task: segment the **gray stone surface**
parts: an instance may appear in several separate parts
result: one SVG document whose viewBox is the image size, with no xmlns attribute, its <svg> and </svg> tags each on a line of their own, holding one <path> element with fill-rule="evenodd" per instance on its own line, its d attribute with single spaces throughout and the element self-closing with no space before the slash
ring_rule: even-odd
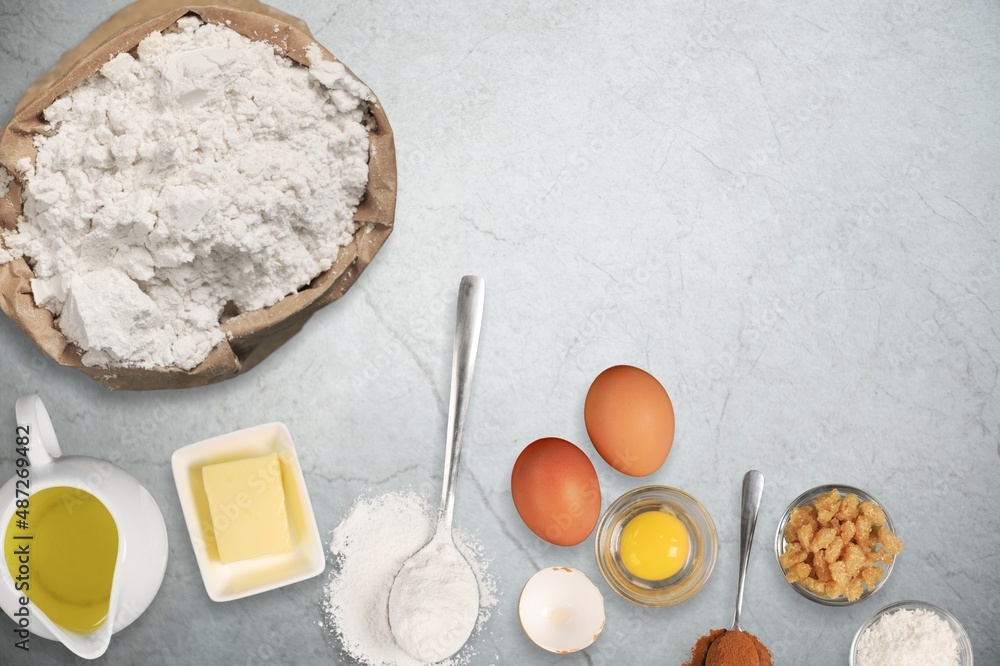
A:
<svg viewBox="0 0 1000 666">
<path fill-rule="evenodd" d="M 169 454 L 183 444 L 272 419 L 288 423 L 300 452 L 322 533 L 332 531 L 359 493 L 413 487 L 434 495 L 440 479 L 456 288 L 462 273 L 481 273 L 487 280 L 487 304 L 455 524 L 479 532 L 504 593 L 474 663 L 547 664 L 679 664 L 702 632 L 729 624 L 735 584 L 739 481 L 746 468 L 761 468 L 767 480 L 745 602 L 745 622 L 785 665 L 844 665 L 854 631 L 879 606 L 912 597 L 944 605 L 967 626 L 980 664 L 1000 664 L 1000 527 L 999 362 L 1000 10 L 995 2 L 944 3 L 931 0 L 796 4 L 643 2 L 389 3 L 275 1 L 282 9 L 304 17 L 320 39 L 379 94 L 397 135 L 400 189 L 395 232 L 359 284 L 260 367 L 234 381 L 182 392 L 114 393 L 44 358 L 6 318 L 0 318 L 0 472 L 11 475 L 15 398 L 36 390 L 46 400 L 66 451 L 106 457 L 133 472 L 158 499 L 171 533 L 170 560 L 164 586 L 148 612 L 112 642 L 103 664 L 335 663 L 336 647 L 318 623 L 324 577 L 246 600 L 216 605 L 204 593 L 171 481 Z M 566 436 L 595 457 L 581 419 L 584 393 L 600 369 L 622 362 L 644 366 L 660 378 L 674 399 L 678 426 L 675 447 L 663 469 L 647 479 L 626 478 L 596 459 L 606 504 L 645 481 L 677 486 L 700 498 L 714 517 L 722 540 L 716 571 L 698 598 L 674 609 L 644 610 L 617 598 L 602 582 L 608 617 L 606 632 L 588 652 L 557 658 L 530 645 L 517 625 L 519 587 L 542 565 L 571 565 L 599 581 L 590 541 L 568 550 L 542 544 L 521 523 L 509 498 L 509 471 L 520 449 L 540 435 Z M 831 610 L 802 599 L 784 584 L 772 551 L 773 532 L 782 510 L 799 492 L 826 482 L 850 483 L 876 494 L 895 518 L 908 547 L 881 593 L 858 606 Z M 2 0 L 0 14 L 0 116 L 7 119 L 22 90 L 122 2 Z M 29 659 L 12 649 L 12 623 L 0 619 L 0 663 L 74 663 L 62 646 L 35 639 Z"/>
</svg>

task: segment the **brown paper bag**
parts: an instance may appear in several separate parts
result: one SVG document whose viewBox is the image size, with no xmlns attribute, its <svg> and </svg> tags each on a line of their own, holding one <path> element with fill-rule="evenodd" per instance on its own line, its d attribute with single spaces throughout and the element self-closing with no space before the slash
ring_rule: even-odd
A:
<svg viewBox="0 0 1000 666">
<path fill-rule="evenodd" d="M 379 101 L 369 103 L 375 127 L 370 131 L 369 176 L 366 194 L 354 217 L 360 225 L 351 243 L 341 250 L 333 266 L 305 288 L 268 308 L 239 314 L 220 325 L 226 337 L 196 369 L 160 368 L 151 369 L 86 367 L 81 362 L 82 350 L 68 342 L 53 322 L 53 314 L 35 305 L 30 289 L 31 269 L 23 258 L 0 265 L 0 308 L 32 339 L 44 353 L 62 365 L 75 368 L 111 389 L 143 390 L 190 387 L 217 382 L 249 370 L 301 329 L 315 311 L 343 295 L 373 258 L 392 230 L 397 185 L 393 134 Z M 42 113 L 55 99 L 97 71 L 112 56 L 133 49 L 147 35 L 167 28 L 186 14 L 196 14 L 207 22 L 222 24 L 250 38 L 271 43 L 277 51 L 302 64 L 308 64 L 304 49 L 315 41 L 304 22 L 254 0 L 221 0 L 205 5 L 177 0 L 139 0 L 108 19 L 76 48 L 64 54 L 55 66 L 30 86 L 15 109 L 14 117 L 0 136 L 0 162 L 14 178 L 5 197 L 0 198 L 0 227 L 13 230 L 21 213 L 21 179 L 14 166 L 22 157 L 36 157 L 32 136 L 43 128 Z M 327 59 L 334 57 L 320 45 Z"/>
</svg>

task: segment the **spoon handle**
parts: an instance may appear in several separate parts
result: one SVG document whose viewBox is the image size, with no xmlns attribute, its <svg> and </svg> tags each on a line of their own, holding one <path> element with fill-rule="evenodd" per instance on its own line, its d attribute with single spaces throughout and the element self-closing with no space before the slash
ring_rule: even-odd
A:
<svg viewBox="0 0 1000 666">
<path fill-rule="evenodd" d="M 735 612 L 733 624 L 733 629 L 740 629 L 740 620 L 745 581 L 755 528 L 762 495 L 764 480 L 763 474 L 756 470 L 750 470 L 744 477 L 742 487 L 739 571 Z"/>
<path fill-rule="evenodd" d="M 477 352 L 483 312 L 485 287 L 483 278 L 476 276 L 464 276 L 461 281 L 458 299 L 456 328 L 453 359 L 441 507 L 438 527 L 450 533 L 453 517 L 455 485 L 473 373 Z"/>
</svg>

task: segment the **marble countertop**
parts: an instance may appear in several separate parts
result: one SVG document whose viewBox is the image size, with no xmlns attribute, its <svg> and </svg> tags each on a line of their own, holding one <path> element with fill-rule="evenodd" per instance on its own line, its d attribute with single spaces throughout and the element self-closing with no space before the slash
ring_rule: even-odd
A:
<svg viewBox="0 0 1000 666">
<path fill-rule="evenodd" d="M 334 664 L 334 649 L 319 620 L 324 577 L 223 605 L 210 601 L 202 586 L 168 466 L 173 449 L 204 438 L 271 420 L 287 422 L 299 449 L 322 535 L 329 535 L 359 494 L 414 487 L 433 495 L 440 481 L 457 284 L 464 273 L 486 277 L 487 301 L 455 518 L 484 542 L 503 593 L 474 663 L 545 664 L 681 664 L 699 635 L 730 622 L 735 590 L 740 479 L 747 469 L 760 468 L 767 478 L 744 606 L 744 624 L 772 648 L 778 664 L 843 665 L 855 630 L 880 606 L 909 597 L 933 602 L 953 612 L 970 633 L 978 664 L 1000 664 L 1000 450 L 1000 274 L 1000 6 L 987 0 L 955 4 L 929 0 L 798 4 L 641 2 L 374 3 L 274 0 L 281 9 L 305 18 L 320 40 L 378 93 L 394 128 L 399 159 L 397 228 L 371 266 L 345 297 L 315 316 L 300 334 L 247 375 L 210 387 L 173 392 L 113 393 L 44 357 L 8 319 L 0 318 L 1 477 L 11 475 L 15 398 L 38 391 L 49 407 L 65 451 L 104 457 L 128 469 L 149 488 L 166 516 L 171 554 L 163 588 L 146 614 L 112 641 L 103 664 Z M 600 581 L 609 617 L 604 635 L 586 652 L 559 658 L 530 645 L 517 624 L 516 601 L 523 582 L 543 565 L 574 565 L 599 582 L 591 541 L 566 550 L 542 543 L 520 522 L 509 496 L 509 471 L 521 448 L 548 434 L 574 440 L 595 459 L 606 504 L 644 481 L 676 486 L 696 495 L 713 516 L 720 534 L 719 564 L 699 596 L 671 610 L 643 610 L 617 597 Z M 832 610 L 802 599 L 784 583 L 773 553 L 773 532 L 784 507 L 803 490 L 828 482 L 852 484 L 874 493 L 892 513 L 907 546 L 885 588 L 860 605 Z M 582 422 L 583 396 L 598 371 L 620 362 L 642 366 L 658 376 L 673 398 L 678 423 L 674 448 L 664 467 L 646 480 L 623 477 L 596 458 Z M 0 6 L 0 117 L 6 120 L 25 87 L 123 1 L 12 1 Z M 37 638 L 28 657 L 13 649 L 12 623 L 0 620 L 0 664 L 75 663 L 63 647 Z"/>
</svg>

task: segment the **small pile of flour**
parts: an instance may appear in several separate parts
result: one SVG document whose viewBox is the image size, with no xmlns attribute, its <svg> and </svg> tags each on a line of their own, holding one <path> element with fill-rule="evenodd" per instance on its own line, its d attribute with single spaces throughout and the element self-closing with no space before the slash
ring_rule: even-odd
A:
<svg viewBox="0 0 1000 666">
<path fill-rule="evenodd" d="M 411 492 L 392 492 L 376 496 L 360 498 L 333 533 L 330 549 L 335 557 L 334 571 L 326 590 L 324 609 L 328 626 L 343 658 L 375 666 L 418 666 L 423 663 L 414 659 L 396 643 L 389 621 L 389 598 L 394 579 L 405 562 L 431 539 L 435 531 L 436 513 L 425 499 Z M 475 630 L 481 632 L 497 602 L 496 583 L 487 572 L 488 566 L 481 544 L 458 529 L 455 534 L 455 543 L 465 560 L 471 565 L 478 587 L 478 613 Z M 459 653 L 444 663 L 453 665 L 468 664 L 474 655 L 473 646 L 467 644 Z"/>
<path fill-rule="evenodd" d="M 242 312 L 266 307 L 301 288 L 330 267 L 357 228 L 352 215 L 365 192 L 368 177 L 367 88 L 312 45 L 307 50 L 309 69 L 275 53 L 274 47 L 189 15 L 165 33 L 153 33 L 138 45 L 136 58 L 126 52 L 111 59 L 99 72 L 54 102 L 44 113 L 52 133 L 34 138 L 38 153 L 34 166 L 26 157 L 16 166 L 25 178 L 23 213 L 16 231 L 5 236 L 0 262 L 24 255 L 33 269 L 32 289 L 36 303 L 53 312 L 65 337 L 85 349 L 85 365 L 194 368 L 224 337 L 218 325 L 224 310 Z"/>
</svg>

